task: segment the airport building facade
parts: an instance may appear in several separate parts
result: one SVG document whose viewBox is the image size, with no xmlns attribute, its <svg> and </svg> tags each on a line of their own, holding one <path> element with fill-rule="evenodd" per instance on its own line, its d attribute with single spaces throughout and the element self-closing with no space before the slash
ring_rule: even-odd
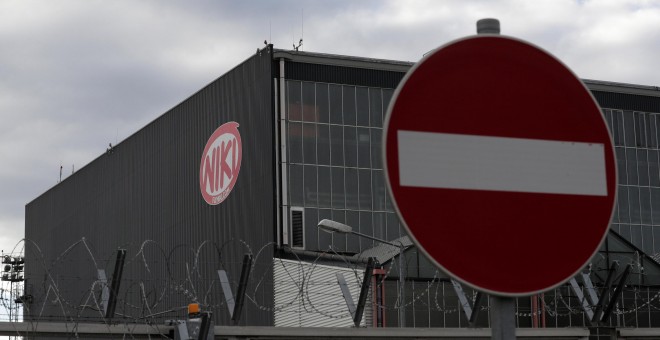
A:
<svg viewBox="0 0 660 340">
<path fill-rule="evenodd" d="M 55 320 L 74 317 L 89 321 L 104 319 L 103 288 L 110 283 L 119 248 L 127 251 L 117 295 L 116 318 L 140 322 L 186 317 L 183 306 L 196 301 L 213 314 L 216 324 L 230 324 L 232 319 L 217 270 L 224 270 L 236 294 L 245 254 L 252 255 L 253 265 L 245 288 L 247 298 L 238 324 L 262 326 L 349 326 L 353 323 L 334 273 L 344 272 L 357 299 L 367 256 L 379 258 L 384 269 L 373 282 L 363 326 L 399 326 L 398 312 L 403 311 L 407 327 L 468 327 L 470 323 L 452 280 L 435 269 L 413 245 L 405 244 L 405 293 L 399 293 L 398 252 L 390 253 L 377 241 L 352 235 L 324 233 L 316 227 L 325 218 L 349 225 L 357 232 L 388 241 L 407 239 L 387 192 L 382 165 L 383 120 L 394 90 L 413 63 L 273 49 L 270 44 L 222 76 L 26 205 L 26 292 L 33 300 L 24 306 L 26 320 Z M 660 265 L 655 254 L 660 254 L 660 88 L 589 80 L 583 81 L 599 103 L 614 138 L 619 180 L 617 204 L 608 238 L 585 272 L 601 292 L 611 273 L 609 297 L 627 265 L 631 268 L 616 304 L 601 325 L 615 327 L 660 327 Z M 592 327 L 583 303 L 591 286 L 578 277 L 582 298 L 568 284 L 542 295 L 517 299 L 517 322 L 520 327 Z M 551 248 L 538 248 L 539 253 L 567 251 L 559 244 Z M 489 318 L 482 315 L 474 325 L 488 328 Z M 476 308 L 488 314 L 488 302 Z M 475 292 L 463 286 L 469 299 Z M 610 271 L 614 262 L 621 264 L 618 270 Z M 101 269 L 106 272 L 106 281 L 98 274 Z"/>
</svg>

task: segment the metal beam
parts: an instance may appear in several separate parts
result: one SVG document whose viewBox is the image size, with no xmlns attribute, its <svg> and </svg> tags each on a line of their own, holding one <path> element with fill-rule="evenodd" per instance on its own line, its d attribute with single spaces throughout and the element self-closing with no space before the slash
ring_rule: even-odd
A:
<svg viewBox="0 0 660 340">
<path fill-rule="evenodd" d="M 472 307 L 460 283 L 453 279 L 451 279 L 451 282 L 454 290 L 460 302 L 462 308 L 468 320 L 471 318 L 472 314 Z"/>
<path fill-rule="evenodd" d="M 211 321 L 209 312 L 204 312 L 203 314 L 202 312 L 201 322 L 198 336 L 198 340 L 205 340 L 208 338 L 210 327 Z"/>
<path fill-rule="evenodd" d="M 592 309 L 574 277 L 569 280 L 570 285 L 573 290 L 574 293 L 578 299 L 581 303 L 583 309 L 587 315 L 587 316 L 591 321 L 593 319 L 594 313 Z"/>
<path fill-rule="evenodd" d="M 241 313 L 245 298 L 245 293 L 252 265 L 252 256 L 249 254 L 245 254 L 243 259 L 243 263 L 238 289 L 236 296 L 236 302 L 233 313 L 231 318 L 234 324 L 237 325 L 239 321 Z"/>
<path fill-rule="evenodd" d="M 117 254 L 113 275 L 109 289 L 110 291 L 105 317 L 106 319 L 110 319 L 114 317 L 117 297 L 122 276 L 126 253 L 126 249 L 118 249 Z"/>
<path fill-rule="evenodd" d="M 104 316 L 107 311 L 107 309 L 109 298 L 109 288 L 107 284 L 107 277 L 104 269 L 98 269 L 97 272 L 98 281 L 100 282 L 102 287 L 101 298 L 101 305 L 103 312 Z"/>
<path fill-rule="evenodd" d="M 625 269 L 619 281 L 611 298 L 607 307 L 603 313 L 602 317 L 600 319 L 601 321 L 607 319 L 612 311 L 615 305 L 623 290 L 626 281 L 632 269 L 632 265 L 628 264 Z"/>
<path fill-rule="evenodd" d="M 599 299 L 597 295 L 596 290 L 590 278 L 589 273 L 582 272 L 581 275 L 584 283 L 585 289 L 587 292 L 590 299 L 592 305 L 597 305 L 599 301 Z"/>
<path fill-rule="evenodd" d="M 370 257 L 367 264 L 367 268 L 365 270 L 362 283 L 356 311 L 354 317 L 354 323 L 356 327 L 359 327 L 362 317 L 366 301 L 368 294 L 374 267 L 376 262 L 374 257 Z"/>
<path fill-rule="evenodd" d="M 227 274 L 225 270 L 218 270 L 218 274 L 221 284 L 221 288 L 223 292 L 230 317 L 233 317 L 234 308 L 235 306 L 235 302 Z"/>
<path fill-rule="evenodd" d="M 457 280 L 451 279 L 452 286 L 459 299 L 459 301 L 471 327 L 475 327 L 477 321 L 483 293 L 478 290 L 474 302 L 470 301 L 466 295 L 461 285 Z"/>
<path fill-rule="evenodd" d="M 592 318 L 592 322 L 600 322 L 601 318 L 601 314 L 607 297 L 612 283 L 619 265 L 618 261 L 614 261 L 611 265 L 604 285 L 600 293 L 600 298 L 598 303 L 595 307 L 594 314 Z"/>
<path fill-rule="evenodd" d="M 356 307 L 344 276 L 340 271 L 336 275 L 337 281 L 339 285 L 350 314 L 353 319 L 355 319 L 356 311 Z"/>
<path fill-rule="evenodd" d="M 478 291 L 474 301 L 472 312 L 468 320 L 471 327 L 476 327 L 476 323 L 477 323 L 482 300 L 484 294 L 480 291 Z"/>
</svg>

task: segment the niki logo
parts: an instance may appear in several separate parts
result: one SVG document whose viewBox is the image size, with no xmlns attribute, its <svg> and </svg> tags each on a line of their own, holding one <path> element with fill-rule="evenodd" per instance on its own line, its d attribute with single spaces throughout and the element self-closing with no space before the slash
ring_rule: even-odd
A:
<svg viewBox="0 0 660 340">
<path fill-rule="evenodd" d="M 240 170 L 242 154 L 242 148 L 240 135 L 238 129 L 239 124 L 235 122 L 227 122 L 216 129 L 209 139 L 202 154 L 200 169 L 200 189 L 203 197 L 206 202 L 211 205 L 216 205 L 221 203 L 228 197 L 236 182 Z"/>
</svg>

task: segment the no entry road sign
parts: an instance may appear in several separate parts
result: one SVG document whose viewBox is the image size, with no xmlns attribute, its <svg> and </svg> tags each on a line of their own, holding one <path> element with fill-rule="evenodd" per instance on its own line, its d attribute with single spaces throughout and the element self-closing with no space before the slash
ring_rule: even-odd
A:
<svg viewBox="0 0 660 340">
<path fill-rule="evenodd" d="M 556 287 L 576 274 L 596 252 L 605 236 L 610 222 L 616 193 L 616 168 L 611 136 L 597 104 L 582 82 L 561 62 L 537 47 L 513 38 L 487 35 L 470 37 L 452 42 L 430 53 L 410 70 L 397 89 L 387 114 L 384 138 L 384 156 L 387 182 L 398 213 L 415 242 L 436 265 L 461 281 L 488 293 L 506 296 L 529 295 Z"/>
</svg>

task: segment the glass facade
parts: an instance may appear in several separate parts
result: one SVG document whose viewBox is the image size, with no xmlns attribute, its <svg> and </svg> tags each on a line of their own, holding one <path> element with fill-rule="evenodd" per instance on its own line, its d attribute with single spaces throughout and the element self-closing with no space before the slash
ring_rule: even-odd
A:
<svg viewBox="0 0 660 340">
<path fill-rule="evenodd" d="M 305 248 L 311 250 L 326 250 L 331 246 L 338 252 L 357 253 L 373 246 L 373 241 L 352 236 L 319 233 L 316 227 L 319 220 L 327 218 L 350 225 L 357 231 L 382 239 L 392 240 L 405 234 L 388 197 L 383 173 L 381 143 L 384 115 L 393 93 L 391 89 L 288 80 L 286 84 L 287 103 L 286 107 L 288 192 L 290 206 L 304 208 Z M 612 227 L 617 232 L 650 255 L 660 253 L 660 132 L 660 117 L 654 113 L 607 109 L 603 109 L 604 114 L 614 139 L 618 167 L 619 191 Z"/>
<path fill-rule="evenodd" d="M 658 145 L 660 126 L 660 118 L 657 114 L 653 113 L 608 109 L 604 109 L 604 114 L 613 136 L 616 153 L 619 182 L 617 204 L 613 218 L 612 229 L 621 235 L 646 253 L 652 255 L 660 252 L 660 151 Z"/>
<path fill-rule="evenodd" d="M 287 103 L 286 107 L 288 194 L 290 207 L 304 207 L 305 248 L 311 250 L 327 250 L 331 246 L 336 252 L 357 253 L 374 246 L 373 241 L 355 236 L 325 233 L 317 230 L 317 223 L 323 219 L 329 219 L 350 225 L 356 231 L 389 241 L 405 235 L 387 194 L 381 159 L 382 155 L 381 144 L 383 119 L 394 89 L 354 86 L 289 80 L 286 84 Z"/>
<path fill-rule="evenodd" d="M 373 241 L 351 235 L 321 233 L 316 226 L 321 219 L 330 219 L 350 225 L 358 232 L 391 241 L 405 234 L 388 196 L 382 166 L 382 138 L 384 117 L 393 93 L 391 88 L 368 87 L 329 83 L 288 80 L 286 84 L 286 153 L 287 198 L 290 207 L 304 209 L 304 248 L 308 250 L 333 250 L 342 253 L 358 253 L 376 245 Z M 619 183 L 617 200 L 612 222 L 613 233 L 609 235 L 600 252 L 592 261 L 589 271 L 592 282 L 600 290 L 612 261 L 634 265 L 628 283 L 635 287 L 623 291 L 618 308 L 603 324 L 639 327 L 658 327 L 658 312 L 651 302 L 660 298 L 657 288 L 660 269 L 656 262 L 639 254 L 632 244 L 650 256 L 660 253 L 660 115 L 655 113 L 604 108 L 603 113 L 614 139 Z M 406 295 L 404 307 L 397 305 L 398 296 L 397 275 L 393 270 L 385 283 L 386 299 L 385 310 L 388 327 L 396 326 L 400 307 L 405 311 L 407 327 L 467 327 L 467 318 L 462 314 L 460 303 L 447 277 L 437 271 L 415 248 L 406 251 Z M 529 327 L 542 316 L 548 327 L 589 326 L 589 320 L 581 308 L 582 302 L 568 284 L 537 296 L 516 299 L 517 310 L 516 319 L 518 327 Z M 478 327 L 488 327 L 489 319 L 486 314 L 479 322 Z M 474 296 L 473 290 L 463 287 Z"/>
</svg>

